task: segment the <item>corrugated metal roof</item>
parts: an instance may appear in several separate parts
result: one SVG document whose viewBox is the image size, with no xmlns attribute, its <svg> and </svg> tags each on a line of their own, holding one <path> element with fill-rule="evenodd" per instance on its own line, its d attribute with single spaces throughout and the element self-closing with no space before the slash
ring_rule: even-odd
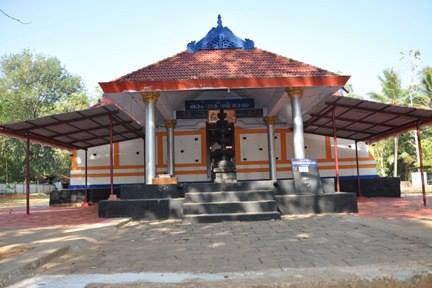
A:
<svg viewBox="0 0 432 288">
<path fill-rule="evenodd" d="M 77 111 L 53 115 L 32 120 L 0 125 L 0 134 L 21 138 L 25 138 L 29 137 L 32 141 L 68 149 L 83 149 L 110 143 L 110 123 L 112 120 L 113 134 L 113 142 L 119 142 L 144 137 L 142 126 L 135 121 L 131 116 L 114 104 L 110 104 Z"/>
<path fill-rule="evenodd" d="M 339 96 L 328 96 L 306 115 L 304 119 L 304 132 L 307 133 L 328 136 L 333 136 L 333 112 L 334 110 L 336 137 L 362 141 L 374 141 L 404 132 L 411 129 L 416 129 L 416 127 L 428 124 L 432 124 L 432 110 L 380 103 L 371 101 Z"/>
</svg>

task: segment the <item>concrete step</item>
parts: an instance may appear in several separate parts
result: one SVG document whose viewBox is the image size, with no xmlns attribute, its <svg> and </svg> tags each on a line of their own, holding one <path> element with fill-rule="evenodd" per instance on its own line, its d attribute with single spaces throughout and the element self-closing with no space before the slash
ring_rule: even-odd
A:
<svg viewBox="0 0 432 288">
<path fill-rule="evenodd" d="M 184 221 L 194 223 L 211 223 L 229 221 L 258 221 L 265 220 L 280 219 L 280 214 L 276 211 L 270 211 L 272 212 L 249 213 L 230 213 L 214 214 L 184 215 Z"/>
<path fill-rule="evenodd" d="M 184 209 L 183 211 L 184 215 L 195 214 L 205 214 L 240 213 L 248 213 L 271 212 L 277 212 L 277 204 L 275 200 L 267 200 L 263 201 L 249 201 L 227 202 L 220 202 L 198 203 L 185 203 L 183 207 Z"/>
<path fill-rule="evenodd" d="M 246 182 L 228 183 L 193 183 L 185 184 L 183 188 L 184 193 L 195 192 L 210 192 L 233 191 L 244 191 L 267 190 L 271 190 L 275 189 L 272 181 L 244 181 Z"/>
<path fill-rule="evenodd" d="M 190 192 L 186 193 L 185 198 L 185 203 L 196 203 L 219 202 L 228 202 L 249 201 L 253 201 L 274 200 L 274 198 L 272 190 L 258 190 L 256 191 L 230 191 L 208 192 Z"/>
</svg>

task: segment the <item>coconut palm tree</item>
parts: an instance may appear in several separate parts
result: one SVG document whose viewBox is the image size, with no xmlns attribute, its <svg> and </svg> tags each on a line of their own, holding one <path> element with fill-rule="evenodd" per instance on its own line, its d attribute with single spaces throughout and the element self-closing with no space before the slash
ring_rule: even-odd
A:
<svg viewBox="0 0 432 288">
<path fill-rule="evenodd" d="M 418 96 L 419 97 L 416 97 L 415 101 L 418 106 L 422 106 L 428 108 L 432 108 L 432 67 L 427 67 L 422 71 L 420 87 L 420 92 Z"/>
<path fill-rule="evenodd" d="M 383 75 L 378 77 L 380 81 L 381 85 L 381 93 L 372 92 L 368 94 L 373 100 L 384 103 L 400 105 L 406 103 L 407 99 L 407 94 L 406 90 L 402 88 L 401 80 L 398 74 L 392 69 L 387 69 L 383 71 Z M 395 136 L 394 141 L 393 172 L 393 176 L 397 178 L 398 164 L 397 166 L 398 158 L 398 144 L 399 136 Z"/>
</svg>

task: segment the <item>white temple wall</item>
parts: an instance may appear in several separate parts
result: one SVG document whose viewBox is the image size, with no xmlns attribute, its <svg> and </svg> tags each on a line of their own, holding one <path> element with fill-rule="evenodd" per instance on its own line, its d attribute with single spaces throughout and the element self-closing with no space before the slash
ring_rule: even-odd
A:
<svg viewBox="0 0 432 288">
<path fill-rule="evenodd" d="M 267 140 L 267 131 L 264 127 L 251 129 L 236 127 L 235 132 L 235 147 L 237 176 L 239 180 L 260 179 L 269 179 Z M 176 171 L 179 182 L 208 181 L 206 132 L 204 128 L 193 130 L 176 130 L 175 137 L 175 149 Z M 144 183 L 145 170 L 144 165 L 144 144 L 142 139 L 138 139 L 114 144 L 114 184 L 135 183 Z M 320 168 L 321 177 L 335 177 L 335 167 L 332 138 L 321 136 L 305 134 L 305 149 L 306 157 L 317 160 Z M 109 144 L 88 149 L 88 185 L 109 185 Z M 293 155 L 292 146 L 292 135 L 290 130 L 285 128 L 276 128 L 275 137 L 277 164 L 277 172 L 278 178 L 292 178 L 290 159 Z M 341 176 L 357 176 L 355 157 L 355 145 L 353 140 L 338 139 L 338 153 Z M 71 175 L 71 187 L 84 185 L 84 150 L 74 152 Z M 359 153 L 360 175 L 376 175 L 375 161 L 369 153 L 365 144 L 359 141 Z M 166 172 L 166 134 L 164 130 L 157 131 L 156 159 L 158 175 Z"/>
</svg>

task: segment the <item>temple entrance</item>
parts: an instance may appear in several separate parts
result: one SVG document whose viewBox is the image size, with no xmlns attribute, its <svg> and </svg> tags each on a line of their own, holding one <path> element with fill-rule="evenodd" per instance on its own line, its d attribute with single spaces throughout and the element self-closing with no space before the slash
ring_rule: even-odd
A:
<svg viewBox="0 0 432 288">
<path fill-rule="evenodd" d="M 235 151 L 234 124 L 231 118 L 236 113 L 232 110 L 225 110 L 221 109 L 219 110 L 213 110 L 209 111 L 209 118 L 206 124 L 208 167 L 209 176 L 213 182 L 225 182 L 225 180 L 232 182 L 236 180 L 235 173 Z"/>
</svg>

